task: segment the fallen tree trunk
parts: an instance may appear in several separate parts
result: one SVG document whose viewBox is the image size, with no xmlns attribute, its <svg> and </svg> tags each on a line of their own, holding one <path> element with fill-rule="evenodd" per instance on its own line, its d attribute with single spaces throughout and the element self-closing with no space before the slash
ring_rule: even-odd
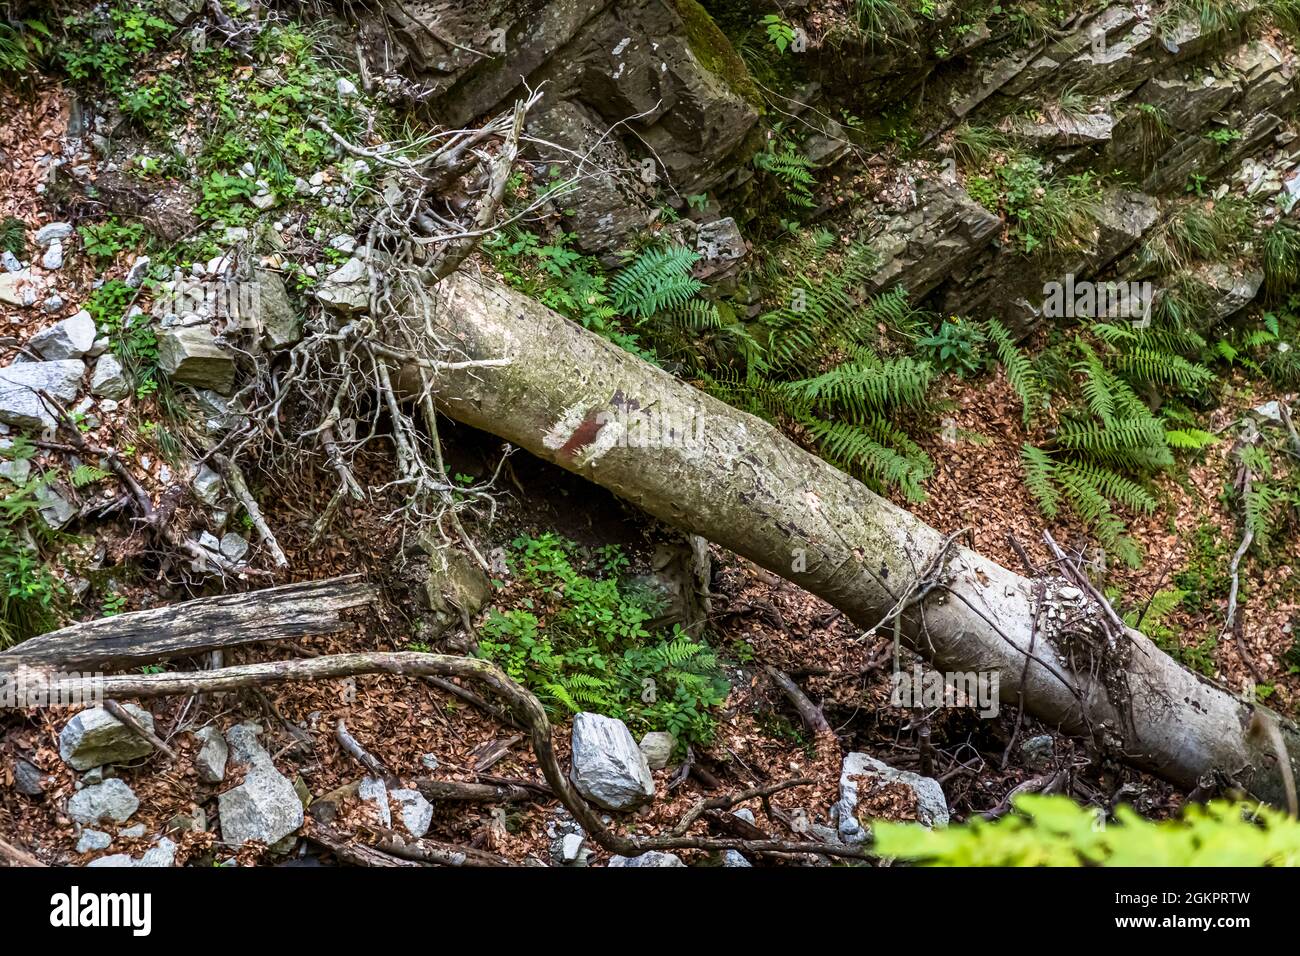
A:
<svg viewBox="0 0 1300 956">
<path fill-rule="evenodd" d="M 1023 700 L 1030 713 L 1070 734 L 1089 735 L 1104 751 L 1189 789 L 1214 772 L 1267 801 L 1284 806 L 1286 793 L 1268 726 L 1279 727 L 1291 763 L 1300 752 L 1300 735 L 1293 726 L 1181 667 L 1136 630 L 1115 631 L 1102 608 L 1057 577 L 1045 582 L 1045 601 L 1056 608 L 1054 616 L 1035 606 L 1033 582 L 961 546 L 786 438 L 772 426 L 711 397 L 495 281 L 460 272 L 436 287 L 430 326 L 444 361 L 449 347 L 468 361 L 507 360 L 494 365 L 442 366 L 435 374 L 440 406 L 452 418 L 490 432 L 605 487 L 674 526 L 723 545 L 825 599 L 865 630 L 883 625 L 943 671 L 997 673 L 1002 701 Z M 416 388 L 419 368 L 407 368 L 400 377 L 404 387 Z"/>
<path fill-rule="evenodd" d="M 377 591 L 356 574 L 319 581 L 291 584 L 251 592 L 228 594 L 112 616 L 68 627 L 33 638 L 0 655 L 0 679 L 20 666 L 66 670 L 122 669 L 227 647 L 336 633 L 348 627 L 339 612 L 374 602 Z"/>
</svg>

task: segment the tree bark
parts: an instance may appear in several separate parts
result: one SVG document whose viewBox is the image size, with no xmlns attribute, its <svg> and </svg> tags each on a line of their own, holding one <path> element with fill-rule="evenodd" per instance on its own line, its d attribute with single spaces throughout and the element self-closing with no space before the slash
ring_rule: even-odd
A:
<svg viewBox="0 0 1300 956">
<path fill-rule="evenodd" d="M 0 679 L 19 666 L 69 670 L 118 669 L 240 645 L 336 633 L 349 627 L 339 612 L 374 602 L 377 591 L 356 574 L 319 581 L 292 584 L 250 592 L 221 595 L 113 616 L 71 626 L 30 639 L 0 655 Z"/>
<path fill-rule="evenodd" d="M 883 624 L 942 671 L 998 673 L 1001 700 L 1014 702 L 1022 689 L 1028 711 L 1069 734 L 1086 734 L 1123 760 L 1189 789 L 1213 771 L 1275 805 L 1286 801 L 1276 754 L 1256 728 L 1266 719 L 1278 722 L 1294 767 L 1300 739 L 1294 726 L 1178 665 L 1136 630 L 1108 641 L 1100 624 L 1086 641 L 1041 631 L 1031 651 L 1034 584 L 950 539 L 786 438 L 777 429 L 686 384 L 497 282 L 461 271 L 436 286 L 430 350 L 439 359 L 506 359 L 502 365 L 442 369 L 436 373 L 440 406 L 450 417 L 489 432 L 603 486 L 666 522 L 720 544 L 825 599 L 866 630 Z M 1044 591 L 1060 615 L 1075 612 L 1058 594 L 1065 581 L 1053 578 Z M 399 377 L 405 388 L 418 382 L 417 368 L 409 368 Z M 1100 619 L 1096 604 L 1084 608 Z"/>
</svg>

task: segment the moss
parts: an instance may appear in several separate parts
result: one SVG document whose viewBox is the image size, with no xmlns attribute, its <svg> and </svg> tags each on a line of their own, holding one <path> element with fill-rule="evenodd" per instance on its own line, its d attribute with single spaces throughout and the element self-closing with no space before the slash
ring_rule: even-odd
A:
<svg viewBox="0 0 1300 956">
<path fill-rule="evenodd" d="M 695 0 L 673 0 L 673 5 L 684 23 L 686 40 L 692 53 L 704 68 L 722 80 L 733 91 L 762 113 L 764 109 L 763 99 L 743 60 L 706 10 Z"/>
</svg>

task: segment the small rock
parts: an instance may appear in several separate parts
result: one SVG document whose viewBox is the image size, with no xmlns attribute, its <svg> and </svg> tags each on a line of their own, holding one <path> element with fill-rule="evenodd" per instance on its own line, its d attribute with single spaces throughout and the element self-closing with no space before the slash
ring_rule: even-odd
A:
<svg viewBox="0 0 1300 956">
<path fill-rule="evenodd" d="M 646 867 L 685 867 L 686 865 L 679 857 L 672 853 L 650 851 L 635 857 L 612 856 L 608 864 L 609 867 L 639 868 Z"/>
<path fill-rule="evenodd" d="M 191 484 L 194 493 L 202 501 L 212 506 L 216 506 L 224 493 L 224 484 L 222 476 L 205 464 L 199 466 L 199 468 Z"/>
<path fill-rule="evenodd" d="M 15 789 L 21 794 L 32 797 L 40 797 L 44 791 L 44 776 L 40 769 L 25 759 L 17 758 L 14 768 Z"/>
<path fill-rule="evenodd" d="M 381 824 L 387 828 L 392 826 L 391 813 L 388 801 L 388 790 L 383 780 L 375 777 L 367 776 L 360 783 L 358 789 L 358 797 L 362 800 L 373 804 L 377 810 Z"/>
<path fill-rule="evenodd" d="M 86 770 L 103 765 L 125 762 L 148 755 L 153 749 L 152 744 L 141 738 L 101 707 L 93 707 L 82 711 L 69 720 L 59 735 L 59 750 L 61 758 L 76 770 Z M 152 732 L 154 723 L 152 715 L 136 705 L 128 703 L 121 706 L 143 726 Z"/>
<path fill-rule="evenodd" d="M 144 837 L 147 831 L 146 826 L 142 823 L 119 830 L 119 837 L 130 839 L 138 839 Z"/>
<path fill-rule="evenodd" d="M 125 821 L 138 809 L 139 801 L 133 791 L 120 779 L 112 778 L 100 784 L 86 787 L 70 796 L 67 807 L 68 816 L 76 822 L 89 825 L 106 820 L 120 823 Z"/>
<path fill-rule="evenodd" d="M 76 400 L 85 368 L 84 364 L 77 359 L 19 363 L 0 370 L 0 422 L 26 429 L 41 430 L 54 427 L 57 421 L 36 393 L 43 390 L 64 401 L 70 402 Z"/>
<path fill-rule="evenodd" d="M 104 766 L 98 766 L 88 770 L 81 776 L 80 781 L 83 785 L 92 785 L 101 783 L 106 779 L 112 776 L 112 774 L 106 774 Z"/>
<path fill-rule="evenodd" d="M 56 362 L 61 359 L 78 359 L 95 345 L 95 320 L 90 318 L 90 313 L 83 308 L 81 312 L 41 330 L 32 337 L 28 345 L 48 362 Z"/>
<path fill-rule="evenodd" d="M 91 381 L 91 395 L 117 401 L 128 398 L 132 390 L 124 369 L 116 357 L 111 353 L 106 352 L 99 357 L 93 369 Z"/>
<path fill-rule="evenodd" d="M 344 77 L 339 77 L 336 82 L 336 89 L 339 97 L 345 99 L 353 97 L 357 95 L 357 87 L 351 81 Z"/>
<path fill-rule="evenodd" d="M 48 271 L 53 271 L 61 269 L 64 259 L 63 247 L 61 241 L 54 241 L 47 248 L 42 258 L 42 267 Z"/>
<path fill-rule="evenodd" d="M 159 367 L 173 382 L 213 390 L 224 395 L 234 390 L 235 366 L 232 356 L 217 344 L 215 337 L 206 325 L 190 325 L 163 329 L 158 336 Z"/>
<path fill-rule="evenodd" d="M 640 750 L 645 757 L 648 765 L 652 770 L 659 770 L 665 768 L 671 758 L 676 741 L 672 734 L 664 732 L 650 732 L 644 735 L 639 745 Z"/>
<path fill-rule="evenodd" d="M 61 296 L 56 293 L 50 295 L 42 304 L 43 310 L 48 314 L 55 314 L 61 311 L 64 307 L 65 303 Z"/>
<path fill-rule="evenodd" d="M 135 261 L 130 268 L 124 280 L 125 284 L 131 288 L 138 288 L 147 276 L 152 262 L 148 256 L 140 256 Z"/>
<path fill-rule="evenodd" d="M 226 765 L 229 754 L 229 748 L 219 729 L 211 724 L 195 732 L 195 737 L 200 743 L 200 748 L 194 759 L 194 765 L 201 781 L 208 783 L 219 783 L 224 780 Z"/>
<path fill-rule="evenodd" d="M 579 861 L 584 847 L 585 839 L 581 833 L 571 833 L 564 836 L 561 841 L 561 858 L 563 863 L 574 863 Z"/>
<path fill-rule="evenodd" d="M 39 246 L 43 247 L 57 241 L 61 241 L 70 237 L 73 232 L 72 224 L 65 222 L 52 222 L 38 229 L 35 235 L 35 243 Z"/>
<path fill-rule="evenodd" d="M 1059 589 L 1057 593 L 1059 599 L 1065 601 L 1073 602 L 1079 600 L 1082 596 L 1082 591 L 1072 586 L 1066 586 Z"/>
<path fill-rule="evenodd" d="M 1054 739 L 1049 735 L 1039 735 L 1024 740 L 1019 747 L 1021 757 L 1027 768 L 1036 773 L 1042 773 L 1051 769 L 1054 764 Z"/>
<path fill-rule="evenodd" d="M 90 868 L 153 867 L 173 867 L 175 860 L 176 844 L 167 837 L 161 837 L 154 846 L 137 859 L 127 854 L 116 854 L 98 859 L 85 865 Z"/>
<path fill-rule="evenodd" d="M 433 813 L 433 807 L 419 791 L 410 789 L 395 789 L 389 795 L 400 804 L 400 814 L 404 826 L 411 835 L 416 838 L 423 837 L 431 825 Z"/>
<path fill-rule="evenodd" d="M 30 475 L 31 467 L 29 459 L 25 458 L 14 458 L 8 457 L 5 450 L 13 447 L 13 440 L 5 438 L 0 438 L 0 478 L 4 478 L 16 485 L 24 484 Z"/>
<path fill-rule="evenodd" d="M 722 858 L 722 866 L 730 868 L 751 868 L 752 864 L 738 851 L 733 849 L 729 849 L 724 851 Z"/>
<path fill-rule="evenodd" d="M 928 827 L 946 827 L 949 819 L 947 803 L 941 787 L 936 780 L 907 771 L 900 771 L 866 754 L 855 752 L 846 755 L 842 765 L 840 779 L 840 797 L 831 814 L 843 842 L 848 845 L 855 845 L 865 842 L 870 835 L 856 815 L 862 778 L 881 783 L 901 783 L 911 788 L 916 795 L 918 821 Z"/>
<path fill-rule="evenodd" d="M 227 843 L 241 844 L 252 841 L 271 846 L 293 834 L 304 824 L 304 813 L 302 804 L 292 783 L 275 769 L 268 755 L 265 760 L 256 761 L 239 786 L 225 792 L 217 798 L 222 837 Z"/>
<path fill-rule="evenodd" d="M 0 275 L 0 303 L 21 307 L 28 307 L 34 304 L 38 297 L 38 290 L 41 286 L 32 275 L 29 269 L 23 269 L 19 271 L 7 272 Z"/>
<path fill-rule="evenodd" d="M 38 513 L 45 524 L 53 530 L 59 530 L 71 523 L 78 516 L 78 509 L 70 501 L 48 484 L 42 484 L 35 489 L 33 495 L 38 504 Z"/>
<path fill-rule="evenodd" d="M 422 766 L 426 769 L 432 771 L 437 770 L 439 766 L 439 761 L 436 755 L 432 753 L 425 753 L 420 759 Z"/>
<path fill-rule="evenodd" d="M 237 563 L 242 560 L 249 550 L 249 542 L 241 535 L 231 532 L 221 537 L 218 547 L 220 554 L 232 563 Z"/>
<path fill-rule="evenodd" d="M 613 810 L 628 810 L 641 805 L 654 796 L 655 785 L 645 758 L 624 723 L 620 720 L 593 713 L 578 713 L 573 720 L 571 777 L 578 791 L 602 808 Z"/>
<path fill-rule="evenodd" d="M 9 274 L 18 273 L 22 271 L 23 267 L 21 261 L 9 250 L 7 249 L 0 253 L 0 263 Z"/>
<path fill-rule="evenodd" d="M 108 848 L 112 842 L 112 838 L 109 834 L 93 829 L 84 829 L 76 846 L 76 853 L 83 853 L 92 852 Z"/>
</svg>

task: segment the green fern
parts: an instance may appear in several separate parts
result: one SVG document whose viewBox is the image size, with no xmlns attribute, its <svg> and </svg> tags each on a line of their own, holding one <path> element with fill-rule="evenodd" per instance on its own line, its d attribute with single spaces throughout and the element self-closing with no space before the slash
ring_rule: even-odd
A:
<svg viewBox="0 0 1300 956">
<path fill-rule="evenodd" d="M 645 250 L 616 276 L 610 285 L 610 295 L 616 307 L 624 314 L 632 318 L 644 319 L 664 310 L 682 307 L 703 288 L 703 284 L 691 275 L 691 271 L 700 258 L 699 254 L 683 246 L 668 246 Z"/>
<path fill-rule="evenodd" d="M 986 324 L 988 338 L 994 343 L 994 351 L 1022 405 L 1022 417 L 1026 427 L 1045 404 L 1046 390 L 1031 361 L 1016 345 L 1009 331 L 997 319 L 990 319 Z"/>
<path fill-rule="evenodd" d="M 95 466 L 83 463 L 76 466 L 70 473 L 70 480 L 75 487 L 80 488 L 92 484 L 110 477 L 110 472 L 104 470 Z"/>
</svg>

